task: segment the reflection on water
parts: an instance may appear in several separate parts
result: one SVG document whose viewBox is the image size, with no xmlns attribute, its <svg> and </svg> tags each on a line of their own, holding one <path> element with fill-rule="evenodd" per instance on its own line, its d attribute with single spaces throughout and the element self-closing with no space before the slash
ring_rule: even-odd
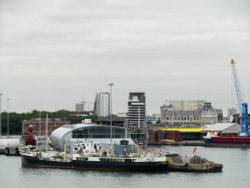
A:
<svg viewBox="0 0 250 188">
<path fill-rule="evenodd" d="M 197 147 L 197 154 L 212 160 L 223 164 L 224 168 L 222 173 L 183 173 L 179 172 L 159 173 L 139 173 L 117 172 L 80 171 L 76 170 L 45 169 L 31 168 L 22 168 L 20 157 L 12 157 L 0 156 L 0 188 L 48 188 L 61 187 L 65 188 L 74 187 L 88 187 L 93 188 L 97 187 L 106 188 L 112 188 L 123 187 L 130 188 L 134 187 L 153 188 L 169 187 L 178 188 L 191 188 L 199 186 L 203 188 L 220 187 L 236 187 L 240 185 L 243 188 L 249 187 L 250 181 L 250 149 L 213 148 Z M 161 146 L 160 148 L 162 149 L 189 155 L 189 157 L 192 153 L 193 147 L 171 147 Z"/>
</svg>

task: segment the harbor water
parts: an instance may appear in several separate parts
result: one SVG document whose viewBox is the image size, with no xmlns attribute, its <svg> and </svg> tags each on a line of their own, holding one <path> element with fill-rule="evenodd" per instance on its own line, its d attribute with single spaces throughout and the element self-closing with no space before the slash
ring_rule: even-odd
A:
<svg viewBox="0 0 250 188">
<path fill-rule="evenodd" d="M 250 149 L 216 148 L 197 147 L 196 154 L 218 163 L 222 163 L 224 166 L 222 173 L 189 173 L 177 172 L 155 173 L 108 172 L 90 171 L 67 170 L 53 169 L 25 168 L 21 168 L 21 158 L 15 156 L 9 157 L 0 154 L 0 188 L 46 188 L 65 187 L 113 188 L 165 188 L 169 187 L 174 188 L 191 188 L 198 187 L 202 188 L 221 187 L 234 188 L 239 186 L 242 188 L 248 188 L 250 185 Z M 179 153 L 185 155 L 192 155 L 193 147 L 185 146 L 180 147 L 172 146 L 160 146 L 161 149 Z"/>
</svg>

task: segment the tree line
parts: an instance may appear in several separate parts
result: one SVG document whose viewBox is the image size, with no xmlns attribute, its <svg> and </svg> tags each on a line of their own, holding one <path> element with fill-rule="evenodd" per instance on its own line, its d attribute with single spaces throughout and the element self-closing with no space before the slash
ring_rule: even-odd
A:
<svg viewBox="0 0 250 188">
<path fill-rule="evenodd" d="M 32 112 L 23 113 L 9 112 L 11 113 L 3 112 L 2 113 L 2 135 L 5 135 L 7 132 L 7 120 L 9 115 L 9 134 L 12 135 L 17 135 L 21 134 L 22 130 L 22 121 L 27 120 L 29 120 L 33 118 L 39 118 L 41 115 L 41 118 L 45 118 L 47 113 L 49 118 L 64 118 L 68 120 L 73 124 L 82 122 L 82 120 L 87 119 L 92 119 L 93 123 L 94 122 L 96 121 L 98 117 L 94 115 L 83 116 L 79 116 L 79 115 L 72 111 L 64 110 L 59 110 L 54 112 L 44 111 L 33 110 Z"/>
</svg>

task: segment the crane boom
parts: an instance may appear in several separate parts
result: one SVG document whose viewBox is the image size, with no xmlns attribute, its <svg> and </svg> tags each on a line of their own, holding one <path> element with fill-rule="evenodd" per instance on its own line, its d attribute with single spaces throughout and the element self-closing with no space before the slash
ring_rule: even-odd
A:
<svg viewBox="0 0 250 188">
<path fill-rule="evenodd" d="M 250 136 L 250 134 L 248 126 L 248 104 L 243 102 L 241 94 L 239 81 L 236 67 L 236 63 L 232 58 L 230 62 L 231 63 L 233 74 L 234 80 L 234 84 L 236 93 L 238 109 L 239 110 L 239 114 L 241 117 L 241 132 L 237 135 L 242 136 Z"/>
<path fill-rule="evenodd" d="M 236 63 L 232 58 L 230 62 L 230 63 L 232 67 L 233 76 L 234 80 L 235 92 L 236 90 L 237 103 L 239 114 L 243 113 L 242 112 L 242 104 L 243 102 L 241 94 L 239 81 L 238 77 L 238 73 L 236 67 Z"/>
</svg>

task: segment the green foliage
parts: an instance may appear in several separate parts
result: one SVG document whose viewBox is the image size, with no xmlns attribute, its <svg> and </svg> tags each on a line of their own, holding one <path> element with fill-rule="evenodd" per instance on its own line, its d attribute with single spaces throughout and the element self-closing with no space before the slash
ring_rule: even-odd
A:
<svg viewBox="0 0 250 188">
<path fill-rule="evenodd" d="M 63 118 L 70 121 L 72 123 L 70 124 L 80 123 L 85 119 L 92 119 L 93 123 L 94 122 L 97 120 L 97 116 L 93 115 L 87 116 L 80 116 L 71 111 L 63 110 L 61 110 L 53 112 L 43 111 L 33 110 L 32 112 L 22 113 L 17 113 L 13 112 L 9 113 L 9 134 L 13 134 L 17 135 L 21 134 L 22 130 L 22 121 L 25 120 L 29 120 L 33 118 L 38 118 L 41 116 L 42 118 L 46 118 L 46 114 L 48 114 L 48 117 L 51 118 Z M 3 135 L 7 133 L 7 114 L 8 113 L 4 112 L 2 114 L 2 133 Z"/>
</svg>

